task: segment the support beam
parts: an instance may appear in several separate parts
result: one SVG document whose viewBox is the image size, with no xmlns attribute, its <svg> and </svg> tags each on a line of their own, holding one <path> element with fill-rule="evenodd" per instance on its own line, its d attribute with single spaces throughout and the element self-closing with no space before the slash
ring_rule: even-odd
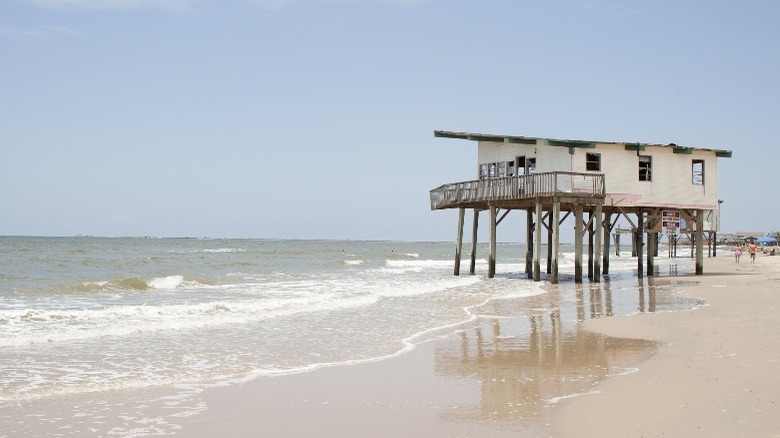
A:
<svg viewBox="0 0 780 438">
<path fill-rule="evenodd" d="M 558 265 L 559 243 L 560 237 L 559 228 L 560 220 L 559 222 L 560 210 L 560 202 L 556 200 L 553 201 L 552 222 L 552 259 L 551 282 L 553 284 L 558 284 Z"/>
<path fill-rule="evenodd" d="M 489 228 L 489 247 L 488 270 L 488 278 L 492 278 L 495 276 L 496 256 L 496 230 L 497 210 L 496 206 L 492 205 L 489 208 L 490 223 Z"/>
<path fill-rule="evenodd" d="M 601 260 L 602 252 L 601 237 L 602 235 L 600 227 L 602 223 L 602 206 L 600 203 L 595 206 L 595 219 L 593 222 L 595 229 L 595 244 L 594 242 L 595 252 L 593 272 L 593 276 L 592 280 L 597 283 L 601 281 Z M 605 254 L 608 254 L 608 248 L 607 250 Z"/>
<path fill-rule="evenodd" d="M 594 265 L 594 247 L 594 215 L 593 210 L 587 213 L 589 219 L 587 224 L 588 246 L 588 260 L 587 264 L 588 274 L 588 279 L 591 280 L 593 279 Z"/>
<path fill-rule="evenodd" d="M 454 276 L 459 276 L 460 272 L 461 256 L 462 249 L 463 233 L 465 213 L 465 208 L 460 206 L 459 210 L 459 214 L 457 232 L 457 237 L 455 258 L 454 271 Z"/>
<path fill-rule="evenodd" d="M 551 274 L 552 270 L 552 249 L 553 243 L 552 245 L 553 238 L 552 233 L 553 221 L 553 217 L 552 212 L 548 212 L 547 241 L 547 274 Z"/>
<path fill-rule="evenodd" d="M 533 278 L 533 232 L 534 222 L 533 213 L 531 209 L 527 209 L 526 234 L 526 273 L 528 278 L 531 279 Z"/>
<path fill-rule="evenodd" d="M 582 283 L 582 273 L 583 233 L 583 210 L 582 206 L 578 205 L 574 207 L 575 213 L 575 283 Z"/>
<path fill-rule="evenodd" d="M 656 251 L 655 251 L 657 244 L 657 238 L 658 234 L 648 230 L 647 235 L 647 242 L 648 240 L 647 249 L 647 273 L 648 277 L 654 276 L 654 258 Z"/>
<path fill-rule="evenodd" d="M 473 213 L 474 217 L 473 218 L 472 243 L 471 256 L 470 263 L 470 267 L 469 271 L 471 275 L 475 274 L 476 255 L 477 249 L 478 232 L 479 210 L 474 208 Z"/>
<path fill-rule="evenodd" d="M 696 260 L 695 275 L 703 275 L 703 222 L 704 210 L 696 210 L 696 227 L 695 234 L 696 256 Z"/>
<path fill-rule="evenodd" d="M 643 210 L 639 209 L 637 212 L 637 229 L 635 233 L 635 243 L 636 253 L 638 261 L 638 278 L 644 277 L 643 266 L 644 227 L 644 215 Z"/>
<path fill-rule="evenodd" d="M 603 220 L 603 260 L 602 264 L 603 268 L 603 274 L 608 276 L 609 272 L 609 264 L 610 246 L 611 238 L 610 240 L 611 228 L 611 212 L 607 211 Z"/>
<path fill-rule="evenodd" d="M 540 276 L 541 268 L 540 270 L 541 247 L 542 229 L 541 225 L 542 221 L 542 205 L 540 201 L 537 201 L 535 207 L 536 212 L 535 214 L 536 218 L 534 246 L 534 272 L 533 277 L 534 281 L 540 281 Z"/>
<path fill-rule="evenodd" d="M 712 248 L 712 255 L 713 257 L 717 257 L 717 233 L 716 231 L 712 231 L 711 236 Z"/>
</svg>

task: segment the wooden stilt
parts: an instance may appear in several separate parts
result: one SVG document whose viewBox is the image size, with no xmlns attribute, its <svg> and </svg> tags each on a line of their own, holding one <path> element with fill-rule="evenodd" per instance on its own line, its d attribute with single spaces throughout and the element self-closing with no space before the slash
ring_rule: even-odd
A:
<svg viewBox="0 0 780 438">
<path fill-rule="evenodd" d="M 696 260 L 695 275 L 703 275 L 703 218 L 704 214 L 703 210 L 696 210 L 696 223 L 695 221 L 696 228 L 695 232 L 696 252 Z"/>
<path fill-rule="evenodd" d="M 620 233 L 615 233 L 615 255 L 619 257 L 620 255 Z"/>
<path fill-rule="evenodd" d="M 533 248 L 533 213 L 531 209 L 527 209 L 526 234 L 526 273 L 529 279 L 531 279 L 533 274 L 532 264 Z"/>
<path fill-rule="evenodd" d="M 601 281 L 601 260 L 602 253 L 601 238 L 602 232 L 601 228 L 602 220 L 602 208 L 601 204 L 597 204 L 595 208 L 595 217 L 593 222 L 594 226 L 595 241 L 594 245 L 595 249 L 593 272 L 593 276 L 592 280 L 597 283 Z"/>
<path fill-rule="evenodd" d="M 457 233 L 456 252 L 455 256 L 454 275 L 459 277 L 460 270 L 461 258 L 463 235 L 464 222 L 465 214 L 465 208 L 460 206 L 459 211 L 459 215 Z"/>
<path fill-rule="evenodd" d="M 560 213 L 560 202 L 556 200 L 553 201 L 552 222 L 552 260 L 551 281 L 552 284 L 558 284 L 558 267 L 559 243 L 560 237 L 559 233 Z"/>
<path fill-rule="evenodd" d="M 472 234 L 472 244 L 470 264 L 470 268 L 469 270 L 471 275 L 475 274 L 476 255 L 477 249 L 478 229 L 479 213 L 479 209 L 474 209 L 473 227 Z"/>
<path fill-rule="evenodd" d="M 540 264 L 541 252 L 542 224 L 542 206 L 541 202 L 537 201 L 535 208 L 536 212 L 535 215 L 536 217 L 534 247 L 534 273 L 533 277 L 534 281 L 540 281 Z"/>
<path fill-rule="evenodd" d="M 588 211 L 588 224 L 587 228 L 588 242 L 588 261 L 587 265 L 588 273 L 588 279 L 591 280 L 593 279 L 594 265 L 594 247 L 594 223 L 593 219 L 594 215 L 593 211 Z"/>
<path fill-rule="evenodd" d="M 552 244 L 553 238 L 552 233 L 553 221 L 552 212 L 549 212 L 548 216 L 547 237 L 547 275 L 551 274 L 552 268 Z"/>
<path fill-rule="evenodd" d="M 712 234 L 712 238 L 711 239 L 713 247 L 712 254 L 713 257 L 717 257 L 717 233 L 718 232 L 714 231 L 710 234 Z"/>
<path fill-rule="evenodd" d="M 654 260 L 655 250 L 657 243 L 657 234 L 649 231 L 647 233 L 647 274 L 649 277 L 654 275 Z"/>
<path fill-rule="evenodd" d="M 575 283 L 582 283 L 582 263 L 583 241 L 582 243 L 583 235 L 583 210 L 582 206 L 578 205 L 574 207 L 575 215 Z"/>
<path fill-rule="evenodd" d="M 654 256 L 657 257 L 659 256 L 659 247 L 660 233 L 655 232 L 655 239 L 654 252 Z"/>
<path fill-rule="evenodd" d="M 489 208 L 490 223 L 489 228 L 489 248 L 488 271 L 488 278 L 492 278 L 495 276 L 496 254 L 496 230 L 497 210 L 496 206 L 492 205 Z"/>
<path fill-rule="evenodd" d="M 636 252 L 638 260 L 638 277 L 643 277 L 644 275 L 643 268 L 644 270 L 643 264 L 644 228 L 644 215 L 641 209 L 637 213 L 637 229 L 635 233 L 635 244 Z"/>
<path fill-rule="evenodd" d="M 611 212 L 606 212 L 603 221 L 603 263 L 602 261 L 603 272 L 604 276 L 609 274 L 610 245 L 611 221 Z"/>
</svg>

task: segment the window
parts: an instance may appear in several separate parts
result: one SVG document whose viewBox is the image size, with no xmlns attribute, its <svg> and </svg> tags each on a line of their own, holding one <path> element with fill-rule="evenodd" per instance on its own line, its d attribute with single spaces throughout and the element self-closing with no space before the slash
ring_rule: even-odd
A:
<svg viewBox="0 0 780 438">
<path fill-rule="evenodd" d="M 515 162 L 516 160 L 517 171 L 518 175 L 523 175 L 526 173 L 525 170 L 525 156 L 517 156 Z"/>
<path fill-rule="evenodd" d="M 489 163 L 488 166 L 488 176 L 489 178 L 493 178 L 496 177 L 496 171 L 497 171 L 496 167 L 496 163 Z"/>
<path fill-rule="evenodd" d="M 600 154 L 594 153 L 586 153 L 586 171 L 601 171 Z"/>
<path fill-rule="evenodd" d="M 486 179 L 488 175 L 488 168 L 487 164 L 481 164 L 479 167 L 479 179 Z"/>
<path fill-rule="evenodd" d="M 639 181 L 652 181 L 652 161 L 650 156 L 643 156 L 639 155 Z"/>
<path fill-rule="evenodd" d="M 528 168 L 528 172 L 531 173 L 536 172 L 536 157 L 530 157 L 526 159 Z"/>
<path fill-rule="evenodd" d="M 692 162 L 692 185 L 704 185 L 704 160 L 698 160 L 694 159 Z"/>
<path fill-rule="evenodd" d="M 510 176 L 514 176 L 515 174 L 515 170 L 514 172 L 515 166 L 515 162 L 513 161 L 509 161 L 506 163 L 507 169 L 507 175 Z"/>
</svg>

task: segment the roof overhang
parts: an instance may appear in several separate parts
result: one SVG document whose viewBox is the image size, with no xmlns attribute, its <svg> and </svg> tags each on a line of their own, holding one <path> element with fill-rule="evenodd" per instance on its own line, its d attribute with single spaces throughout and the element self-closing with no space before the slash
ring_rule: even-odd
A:
<svg viewBox="0 0 780 438">
<path fill-rule="evenodd" d="M 732 158 L 732 151 L 729 150 L 680 146 L 673 143 L 665 144 L 661 144 L 630 142 L 594 141 L 560 139 L 506 135 L 476 133 L 436 130 L 433 135 L 436 137 L 462 139 L 474 141 L 498 142 L 520 144 L 537 144 L 553 146 L 568 147 L 571 153 L 574 148 L 586 148 L 591 149 L 596 147 L 596 144 L 612 144 L 623 145 L 626 150 L 639 151 L 644 151 L 649 147 L 657 147 L 672 148 L 673 152 L 677 154 L 691 154 L 695 151 L 703 151 L 714 152 L 717 157 Z"/>
</svg>

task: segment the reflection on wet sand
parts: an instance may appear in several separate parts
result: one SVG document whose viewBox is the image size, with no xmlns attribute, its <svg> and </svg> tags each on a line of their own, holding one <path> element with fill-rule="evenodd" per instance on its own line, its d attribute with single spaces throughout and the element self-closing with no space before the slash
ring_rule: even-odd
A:
<svg viewBox="0 0 780 438">
<path fill-rule="evenodd" d="M 596 383 L 607 376 L 629 372 L 640 362 L 653 355 L 658 343 L 644 340 L 613 338 L 580 330 L 578 323 L 586 319 L 638 313 L 686 309 L 696 306 L 699 302 L 674 294 L 673 288 L 678 282 L 651 277 L 589 284 L 567 284 L 550 286 L 549 293 L 525 299 L 494 301 L 481 310 L 481 318 L 475 326 L 459 333 L 459 339 L 439 342 L 435 350 L 435 371 L 437 375 L 458 379 L 475 379 L 481 388 L 479 405 L 452 407 L 441 413 L 443 421 L 484 419 L 531 422 L 548 406 L 560 399 L 590 392 Z"/>
</svg>

